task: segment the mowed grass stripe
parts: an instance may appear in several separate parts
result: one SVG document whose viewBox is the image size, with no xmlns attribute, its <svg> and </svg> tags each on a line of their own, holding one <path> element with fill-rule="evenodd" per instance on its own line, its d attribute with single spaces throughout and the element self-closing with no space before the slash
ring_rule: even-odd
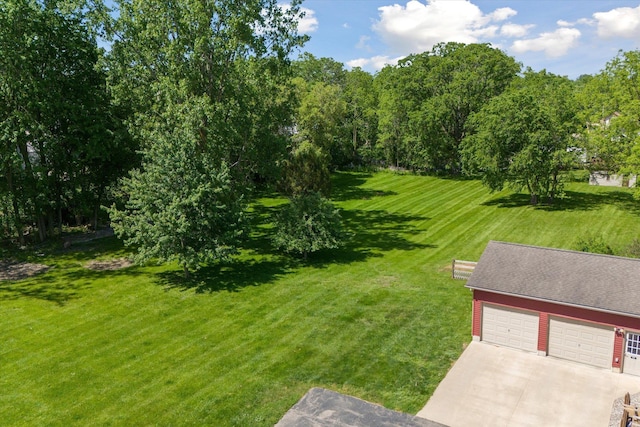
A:
<svg viewBox="0 0 640 427">
<path fill-rule="evenodd" d="M 115 273 L 86 271 L 82 265 L 92 258 L 123 257 L 123 249 L 111 240 L 87 252 L 79 251 L 38 259 L 57 266 L 44 275 L 0 289 L 0 420 L 8 425 L 174 425 L 271 426 L 312 386 L 326 387 L 410 413 L 419 411 L 470 338 L 471 297 L 463 282 L 450 280 L 447 268 L 452 257 L 476 258 L 490 239 L 566 247 L 587 231 L 601 232 L 609 244 L 620 248 L 640 233 L 640 210 L 625 190 L 596 188 L 578 184 L 567 185 L 569 198 L 554 208 L 528 206 L 526 197 L 506 191 L 491 194 L 477 182 L 384 173 L 373 174 L 339 173 L 334 178 L 334 192 L 353 235 L 344 249 L 320 252 L 305 263 L 270 253 L 263 240 L 248 243 L 242 255 L 226 268 L 205 268 L 195 281 L 183 283 L 176 265 L 137 267 Z M 281 204 L 283 199 L 263 199 L 256 212 Z"/>
</svg>

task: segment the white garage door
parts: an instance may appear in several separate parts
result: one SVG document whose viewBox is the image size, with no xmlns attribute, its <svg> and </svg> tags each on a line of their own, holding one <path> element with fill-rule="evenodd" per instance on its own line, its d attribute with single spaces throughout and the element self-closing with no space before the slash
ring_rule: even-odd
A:
<svg viewBox="0 0 640 427">
<path fill-rule="evenodd" d="M 601 326 L 596 324 L 579 322 L 566 319 L 555 318 L 551 317 L 549 327 L 549 336 L 548 355 L 600 367 L 607 368 L 611 368 L 614 342 L 614 332 L 612 327 Z"/>
<path fill-rule="evenodd" d="M 482 319 L 482 340 L 484 341 L 533 352 L 537 351 L 538 332 L 539 320 L 538 313 L 518 310 L 509 308 L 488 305 L 484 305 Z"/>
</svg>

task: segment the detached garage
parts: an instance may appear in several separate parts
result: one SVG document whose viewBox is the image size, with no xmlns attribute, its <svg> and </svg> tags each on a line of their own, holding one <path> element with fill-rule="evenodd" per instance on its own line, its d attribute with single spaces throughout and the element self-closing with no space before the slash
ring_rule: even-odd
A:
<svg viewBox="0 0 640 427">
<path fill-rule="evenodd" d="M 466 286 L 473 291 L 473 339 L 500 345 L 634 375 L 640 375 L 640 260 L 492 241 L 488 244 Z"/>
</svg>

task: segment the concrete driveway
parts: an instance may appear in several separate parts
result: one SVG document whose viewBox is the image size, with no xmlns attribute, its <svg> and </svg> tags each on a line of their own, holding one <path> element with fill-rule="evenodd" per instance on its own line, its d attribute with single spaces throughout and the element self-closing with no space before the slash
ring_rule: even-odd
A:
<svg viewBox="0 0 640 427">
<path fill-rule="evenodd" d="M 566 361 L 496 346 L 482 342 L 472 342 L 448 373 L 425 406 L 417 415 L 452 427 L 461 426 L 506 426 L 605 427 L 609 425 L 613 401 L 628 392 L 632 394 L 640 392 L 640 377 L 613 373 L 609 371 Z"/>
</svg>

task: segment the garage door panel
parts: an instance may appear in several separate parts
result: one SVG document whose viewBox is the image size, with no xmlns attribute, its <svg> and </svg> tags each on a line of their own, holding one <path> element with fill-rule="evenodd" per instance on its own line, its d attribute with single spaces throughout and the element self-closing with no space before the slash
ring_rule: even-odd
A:
<svg viewBox="0 0 640 427">
<path fill-rule="evenodd" d="M 591 323 L 574 321 L 569 319 L 551 318 L 549 328 L 549 337 L 548 354 L 552 356 L 587 364 L 610 369 L 613 352 L 614 334 L 612 328 Z"/>
<path fill-rule="evenodd" d="M 538 315 L 534 312 L 529 312 L 503 307 L 484 305 L 483 309 L 482 332 L 482 340 L 493 343 L 525 350 L 530 351 L 537 351 L 538 324 Z"/>
</svg>

